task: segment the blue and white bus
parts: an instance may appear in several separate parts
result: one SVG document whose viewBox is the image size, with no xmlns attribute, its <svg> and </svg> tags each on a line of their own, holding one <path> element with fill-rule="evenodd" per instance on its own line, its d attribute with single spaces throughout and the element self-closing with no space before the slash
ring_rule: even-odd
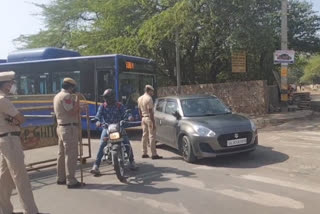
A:
<svg viewBox="0 0 320 214">
<path fill-rule="evenodd" d="M 41 100 L 41 95 L 51 94 L 55 94 L 60 91 L 62 82 L 65 77 L 70 77 L 74 79 L 78 82 L 78 91 L 84 95 L 89 105 L 89 110 L 90 116 L 94 116 L 101 101 L 101 95 L 105 89 L 110 88 L 115 90 L 117 100 L 126 105 L 126 107 L 132 109 L 132 113 L 138 124 L 139 120 L 137 105 L 137 98 L 143 93 L 144 85 L 149 84 L 155 86 L 156 82 L 155 69 L 155 64 L 153 60 L 139 57 L 118 54 L 93 56 L 82 56 L 77 52 L 63 49 L 53 48 L 41 48 L 39 49 L 22 50 L 14 52 L 8 55 L 7 61 L 0 62 L 0 71 L 15 71 L 18 91 L 18 95 L 14 102 L 16 106 L 21 107 L 40 105 L 48 105 L 53 100 Z M 49 121 L 37 119 L 27 121 L 26 125 L 44 125 Z M 83 128 L 86 128 L 86 124 L 83 120 Z M 92 124 L 91 129 L 96 129 Z M 39 112 L 33 112 L 33 114 L 39 114 Z"/>
</svg>

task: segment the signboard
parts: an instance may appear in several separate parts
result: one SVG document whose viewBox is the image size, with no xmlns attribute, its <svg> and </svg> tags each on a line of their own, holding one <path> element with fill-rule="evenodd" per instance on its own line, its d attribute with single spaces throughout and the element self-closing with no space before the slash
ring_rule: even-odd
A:
<svg viewBox="0 0 320 214">
<path fill-rule="evenodd" d="M 274 64 L 279 64 L 283 63 L 292 64 L 294 63 L 295 51 L 291 50 L 277 50 L 274 54 Z"/>
<path fill-rule="evenodd" d="M 247 52 L 243 51 L 232 52 L 232 72 L 235 73 L 242 73 L 246 72 L 246 53 Z"/>
<path fill-rule="evenodd" d="M 135 68 L 135 64 L 132 62 L 127 61 L 125 62 L 126 66 L 126 69 L 129 70 L 133 70 Z"/>
<path fill-rule="evenodd" d="M 281 94 L 281 101 L 286 102 L 288 101 L 288 94 Z"/>
<path fill-rule="evenodd" d="M 58 138 L 56 132 L 56 126 L 54 125 L 50 125 L 46 126 L 35 126 L 22 128 L 21 133 L 21 137 L 20 135 L 22 145 L 24 150 L 26 150 L 44 147 L 56 145 L 58 144 Z"/>
</svg>

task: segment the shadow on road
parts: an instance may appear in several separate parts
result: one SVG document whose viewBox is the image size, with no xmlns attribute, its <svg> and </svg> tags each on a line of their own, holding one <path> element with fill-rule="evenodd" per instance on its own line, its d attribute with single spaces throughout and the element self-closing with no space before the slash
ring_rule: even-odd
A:
<svg viewBox="0 0 320 214">
<path fill-rule="evenodd" d="M 83 165 L 84 177 L 84 182 L 87 184 L 79 190 L 87 189 L 104 190 L 121 191 L 141 193 L 150 194 L 160 194 L 168 192 L 176 192 L 180 190 L 177 188 L 156 187 L 156 184 L 168 181 L 173 178 L 182 177 L 195 177 L 195 173 L 178 169 L 173 167 L 157 167 L 149 163 L 142 162 L 137 164 L 139 169 L 135 171 L 128 170 L 128 178 L 126 183 L 114 183 L 115 179 L 111 179 L 110 184 L 101 184 L 101 179 L 97 180 L 97 183 L 94 183 L 95 178 L 89 172 L 92 166 L 92 163 L 88 163 Z M 33 184 L 33 190 L 40 189 L 50 185 L 56 185 L 56 168 L 52 168 L 31 173 L 30 174 L 30 178 Z M 110 176 L 116 177 L 113 169 L 111 165 L 107 165 L 103 164 L 101 168 L 101 176 L 105 177 L 105 181 L 110 180 Z M 78 169 L 77 174 L 80 174 Z"/>
<path fill-rule="evenodd" d="M 267 147 L 260 145 L 258 145 L 256 150 L 250 153 L 243 153 L 232 155 L 225 156 L 221 157 L 202 159 L 198 160 L 195 164 L 200 165 L 205 165 L 215 167 L 240 168 L 257 168 L 265 166 L 283 162 L 289 159 L 289 156 L 286 154 L 275 150 L 271 147 Z M 183 159 L 180 155 L 178 151 L 164 144 L 157 145 L 157 149 L 162 149 L 173 153 L 178 156 L 174 156 L 164 159 L 173 160 L 179 160 L 183 161 Z"/>
<path fill-rule="evenodd" d="M 139 171 L 130 171 L 129 176 L 126 183 L 120 184 L 88 184 L 83 188 L 88 189 L 105 190 L 120 191 L 140 193 L 149 194 L 160 194 L 168 192 L 175 192 L 179 191 L 179 188 L 169 188 L 163 187 L 165 188 L 156 187 L 155 185 L 162 182 L 166 182 L 173 178 L 184 177 L 194 177 L 195 174 L 191 172 L 182 170 L 176 168 L 170 167 L 157 167 L 151 164 L 147 163 L 139 163 Z"/>
<path fill-rule="evenodd" d="M 236 168 L 257 168 L 265 166 L 283 162 L 289 159 L 288 155 L 281 152 L 276 151 L 271 147 L 267 147 L 259 145 L 258 145 L 255 151 L 254 151 L 250 153 L 242 153 L 230 156 L 219 157 L 211 159 L 204 159 L 200 160 L 197 164 L 217 167 Z"/>
</svg>

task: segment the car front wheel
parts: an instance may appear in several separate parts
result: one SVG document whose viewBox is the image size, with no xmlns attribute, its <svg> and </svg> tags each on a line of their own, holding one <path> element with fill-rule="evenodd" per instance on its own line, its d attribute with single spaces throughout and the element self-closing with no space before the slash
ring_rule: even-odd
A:
<svg viewBox="0 0 320 214">
<path fill-rule="evenodd" d="M 193 163 L 196 161 L 196 158 L 193 152 L 192 146 L 188 136 L 183 136 L 181 140 L 181 150 L 183 158 L 186 162 Z"/>
</svg>

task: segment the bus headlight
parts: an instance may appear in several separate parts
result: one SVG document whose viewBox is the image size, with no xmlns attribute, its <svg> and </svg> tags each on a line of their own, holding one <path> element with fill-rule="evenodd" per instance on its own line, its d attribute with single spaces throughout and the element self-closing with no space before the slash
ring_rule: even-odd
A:
<svg viewBox="0 0 320 214">
<path fill-rule="evenodd" d="M 112 140 L 115 140 L 120 139 L 120 133 L 118 132 L 113 132 L 115 133 L 111 133 L 109 137 L 111 141 Z"/>
</svg>

